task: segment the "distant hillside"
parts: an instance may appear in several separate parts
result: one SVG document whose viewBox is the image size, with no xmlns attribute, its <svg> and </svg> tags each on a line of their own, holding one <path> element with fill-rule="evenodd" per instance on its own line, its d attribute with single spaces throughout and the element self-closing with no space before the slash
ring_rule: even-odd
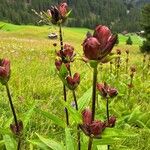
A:
<svg viewBox="0 0 150 150">
<path fill-rule="evenodd" d="M 67 26 L 85 27 L 92 28 L 98 24 L 100 24 L 98 23 L 104 24 L 112 28 L 115 32 L 127 30 L 128 31 L 136 31 L 140 29 L 139 21 L 140 17 L 140 8 L 144 4 L 148 2 L 149 0 L 136 0 L 83 0 L 66 0 L 69 5 L 69 7 L 73 10 L 71 15 L 68 21 Z M 60 0 L 0 0 L 0 20 L 5 21 L 6 21 L 17 24 L 36 24 L 36 23 L 38 19 L 32 11 L 31 13 L 31 9 L 35 9 L 37 11 L 45 10 L 45 11 L 53 4 L 57 4 L 61 2 Z"/>
</svg>

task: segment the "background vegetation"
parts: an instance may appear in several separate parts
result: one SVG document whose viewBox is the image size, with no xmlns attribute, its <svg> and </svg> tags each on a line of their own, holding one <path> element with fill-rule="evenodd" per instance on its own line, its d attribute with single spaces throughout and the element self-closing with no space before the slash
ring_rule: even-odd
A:
<svg viewBox="0 0 150 150">
<path fill-rule="evenodd" d="M 140 18 L 140 11 L 141 7 L 149 0 L 131 0 L 133 1 L 125 0 L 91 0 L 67 0 L 67 2 L 72 10 L 72 15 L 68 21 L 67 26 L 86 27 L 90 28 L 94 28 L 96 25 L 100 23 L 106 25 L 110 27 L 116 32 L 121 32 L 125 30 L 129 31 L 130 32 L 138 31 L 140 30 L 140 26 L 139 22 Z M 49 9 L 52 4 L 57 4 L 61 1 L 59 0 L 0 0 L 0 20 L 6 21 L 17 24 L 36 24 L 38 19 L 35 15 L 30 9 L 34 9 L 38 12 Z"/>
</svg>

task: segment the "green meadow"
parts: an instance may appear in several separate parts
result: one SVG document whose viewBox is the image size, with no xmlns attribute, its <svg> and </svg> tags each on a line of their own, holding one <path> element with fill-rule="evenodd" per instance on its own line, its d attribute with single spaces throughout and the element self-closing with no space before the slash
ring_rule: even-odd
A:
<svg viewBox="0 0 150 150">
<path fill-rule="evenodd" d="M 24 123 L 23 143 L 22 150 L 29 150 L 48 149 L 48 147 L 38 143 L 39 139 L 36 134 L 37 133 L 45 137 L 53 139 L 60 142 L 64 142 L 64 129 L 55 124 L 51 119 L 44 116 L 40 111 L 44 111 L 55 115 L 65 121 L 64 112 L 64 108 L 61 102 L 63 100 L 62 89 L 62 83 L 59 78 L 54 64 L 56 56 L 55 51 L 60 49 L 59 46 L 59 39 L 52 40 L 48 39 L 48 35 L 53 32 L 58 33 L 58 28 L 54 26 L 34 26 L 16 25 L 0 22 L 0 58 L 8 58 L 11 62 L 11 75 L 9 84 L 12 97 L 18 116 Z M 112 86 L 118 88 L 119 95 L 110 102 L 110 113 L 115 115 L 117 118 L 116 129 L 120 129 L 127 133 L 126 137 L 119 139 L 120 137 L 116 138 L 111 147 L 112 150 L 150 150 L 150 88 L 150 56 L 146 55 L 145 62 L 143 63 L 144 55 L 140 52 L 139 47 L 142 43 L 143 39 L 135 34 L 123 35 L 119 34 L 119 44 L 114 47 L 113 51 L 115 54 L 117 49 L 121 49 L 121 56 L 120 67 L 118 71 L 119 75 L 117 78 L 116 75 L 115 60 L 113 60 L 112 71 L 110 74 L 110 64 L 99 65 L 98 82 L 104 82 L 105 81 Z M 81 82 L 76 92 L 77 96 L 77 99 L 81 106 L 81 111 L 91 102 L 92 69 L 85 63 L 81 59 L 83 52 L 81 43 L 82 44 L 86 36 L 87 31 L 92 31 L 86 28 L 75 28 L 63 27 L 63 31 L 64 43 L 68 43 L 74 46 L 76 53 L 76 59 L 72 66 L 72 73 L 78 72 L 81 76 Z M 9 105 L 6 91 L 4 86 L 0 85 L 0 150 L 13 150 L 16 145 L 15 139 L 9 129 L 9 126 L 13 119 Z M 98 98 L 97 111 L 96 118 L 104 119 L 105 108 L 104 101 L 99 95 Z M 130 82 L 130 67 L 133 66 L 136 68 L 136 72 L 133 81 L 134 88 L 131 90 L 130 99 L 128 99 L 128 85 Z M 125 72 L 126 62 L 126 50 L 129 50 L 129 56 L 128 73 Z M 126 41 L 129 35 L 130 35 L 134 45 L 126 45 Z M 68 89 L 68 102 L 71 106 L 72 98 L 72 94 Z M 53 43 L 57 43 L 57 47 L 53 47 Z M 74 140 L 76 140 L 76 135 L 72 134 Z M 85 103 L 81 103 L 83 99 Z M 83 145 L 83 150 L 86 149 Z"/>
</svg>

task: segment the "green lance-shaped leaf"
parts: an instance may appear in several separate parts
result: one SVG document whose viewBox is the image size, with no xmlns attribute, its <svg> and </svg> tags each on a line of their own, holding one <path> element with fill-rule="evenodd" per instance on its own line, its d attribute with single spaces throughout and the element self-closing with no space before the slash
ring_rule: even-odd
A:
<svg viewBox="0 0 150 150">
<path fill-rule="evenodd" d="M 60 69 L 59 74 L 62 78 L 64 78 L 68 75 L 68 71 L 66 66 L 64 65 L 66 64 L 62 64 Z"/>
<path fill-rule="evenodd" d="M 62 144 L 51 139 L 44 138 L 44 137 L 36 133 L 36 134 L 41 141 L 46 145 L 53 150 L 64 150 L 64 146 Z"/>
<path fill-rule="evenodd" d="M 135 133 L 124 130 L 112 128 L 106 128 L 103 133 L 102 136 L 102 138 L 114 138 L 112 137 L 117 138 L 121 138 L 134 137 L 138 135 L 136 134 Z"/>
<path fill-rule="evenodd" d="M 103 63 L 107 63 L 114 59 L 118 57 L 118 55 L 112 54 L 110 55 L 108 55 L 100 61 Z"/>
<path fill-rule="evenodd" d="M 142 113 L 140 110 L 140 107 L 138 105 L 132 112 L 129 117 L 128 122 L 132 123 L 136 122 L 136 121 L 138 118 Z"/>
<path fill-rule="evenodd" d="M 65 128 L 66 125 L 64 121 L 55 115 L 52 114 L 48 112 L 44 111 L 41 110 L 36 108 L 37 112 L 38 112 L 44 116 L 45 117 L 49 119 L 55 124 L 63 128 Z"/>
<path fill-rule="evenodd" d="M 63 106 L 67 108 L 70 114 L 70 117 L 72 117 L 74 121 L 78 124 L 82 122 L 81 119 L 82 121 L 81 116 L 81 114 L 74 108 L 69 104 L 67 102 L 61 101 L 63 105 Z"/>
<path fill-rule="evenodd" d="M 5 144 L 6 150 L 16 150 L 17 148 L 17 144 L 15 140 L 13 140 L 15 139 L 8 135 L 3 135 L 3 139 Z"/>
<path fill-rule="evenodd" d="M 68 70 L 66 66 L 64 65 L 66 64 L 62 64 L 60 69 L 58 75 L 64 84 L 65 85 L 67 85 L 66 77 L 68 76 Z"/>
<path fill-rule="evenodd" d="M 32 106 L 30 110 L 26 113 L 25 112 L 25 116 L 23 118 L 23 123 L 24 129 L 25 129 L 28 123 L 29 122 L 32 115 L 34 112 L 35 106 L 36 105 Z"/>
<path fill-rule="evenodd" d="M 83 95 L 83 96 L 78 99 L 78 103 L 79 111 L 83 110 L 84 108 L 88 106 L 91 99 L 91 97 L 92 87 L 88 89 Z"/>
<path fill-rule="evenodd" d="M 32 144 L 32 148 L 29 150 L 33 149 L 34 145 L 43 150 L 49 150 L 48 146 L 46 145 L 42 142 L 38 140 L 28 140 L 29 144 L 30 142 L 30 148 Z"/>
<path fill-rule="evenodd" d="M 72 8 L 66 15 L 65 17 L 67 17 L 71 14 L 72 10 Z"/>
<path fill-rule="evenodd" d="M 65 129 L 66 143 L 66 150 L 74 150 L 74 148 L 73 137 L 71 136 L 70 129 L 68 128 Z"/>
<path fill-rule="evenodd" d="M 4 140 L 1 140 L 0 143 L 0 148 L 5 144 Z"/>
</svg>

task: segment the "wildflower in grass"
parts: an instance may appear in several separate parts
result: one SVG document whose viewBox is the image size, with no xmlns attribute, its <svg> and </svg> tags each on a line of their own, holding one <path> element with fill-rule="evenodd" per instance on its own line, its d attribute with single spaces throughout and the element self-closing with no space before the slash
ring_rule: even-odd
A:
<svg viewBox="0 0 150 150">
<path fill-rule="evenodd" d="M 16 124 L 10 124 L 10 128 L 12 132 L 16 135 L 18 135 L 22 132 L 23 128 L 23 122 L 20 120 L 18 120 L 18 130 Z"/>
<path fill-rule="evenodd" d="M 127 106 L 130 110 L 131 109 L 133 105 L 134 104 L 130 102 L 131 93 L 134 86 L 133 83 L 134 76 L 136 71 L 136 68 L 133 66 L 131 66 L 130 69 L 130 84 L 129 82 L 128 87 L 127 100 Z"/>
<path fill-rule="evenodd" d="M 93 138 L 99 138 L 106 127 L 105 122 L 104 122 L 97 120 L 92 121 L 92 112 L 91 110 L 87 108 L 88 109 L 85 109 L 82 113 L 83 124 L 80 125 L 80 127 L 84 133 L 88 136 L 92 137 Z"/>
<path fill-rule="evenodd" d="M 20 150 L 21 146 L 20 147 L 21 141 L 21 132 L 23 129 L 23 125 L 22 121 L 18 121 L 17 117 L 13 103 L 10 92 L 9 88 L 8 83 L 10 76 L 11 69 L 10 68 L 10 61 L 7 59 L 0 59 L 0 81 L 6 88 L 8 98 L 12 112 L 12 114 L 14 118 L 14 123 L 12 124 L 10 124 L 10 128 L 13 133 L 17 136 L 18 136 L 18 143 L 17 150 Z"/>
<path fill-rule="evenodd" d="M 119 76 L 119 71 L 121 60 L 120 56 L 121 54 L 121 50 L 119 49 L 117 49 L 116 52 L 118 56 L 117 56 L 115 64 L 116 69 L 117 79 Z"/>
<path fill-rule="evenodd" d="M 100 44 L 98 40 L 94 37 L 90 37 L 86 39 L 83 44 L 83 48 L 85 57 L 89 59 L 90 60 L 98 60 L 100 51 L 99 52 L 100 46 Z"/>
<path fill-rule="evenodd" d="M 110 75 L 112 72 L 113 67 L 112 69 L 113 62 L 111 61 L 110 61 Z"/>
<path fill-rule="evenodd" d="M 107 88 L 108 88 L 106 84 L 105 83 L 103 84 L 97 84 L 97 88 L 99 92 L 102 97 L 107 97 L 108 92 L 107 94 Z"/>
<path fill-rule="evenodd" d="M 53 46 L 56 47 L 57 45 L 57 43 L 53 43 Z"/>
<path fill-rule="evenodd" d="M 58 71 L 60 70 L 63 63 L 62 60 L 58 59 L 55 60 L 55 65 Z M 70 70 L 70 63 L 65 63 L 66 68 L 69 70 Z"/>
<path fill-rule="evenodd" d="M 119 49 L 116 50 L 117 55 L 121 55 L 121 50 Z"/>
<path fill-rule="evenodd" d="M 129 50 L 126 50 L 126 55 L 127 53 L 126 60 L 126 75 L 128 73 L 128 69 L 129 59 Z"/>
<path fill-rule="evenodd" d="M 110 117 L 109 114 L 109 98 L 113 98 L 113 97 L 117 96 L 118 92 L 117 89 L 116 89 L 112 87 L 111 87 L 105 83 L 100 83 L 102 84 L 97 84 L 97 89 L 102 97 L 106 99 L 106 111 L 107 121 L 105 123 L 106 126 L 109 127 L 113 127 L 115 125 L 115 121 L 116 121 L 115 117 Z M 107 145 L 108 149 L 107 147 L 108 150 L 110 149 L 110 145 Z"/>
<path fill-rule="evenodd" d="M 79 84 L 80 82 L 80 74 L 79 73 L 75 73 L 73 77 L 69 76 L 67 76 L 66 81 L 67 81 L 67 85 L 70 90 L 75 90 Z"/>
<path fill-rule="evenodd" d="M 114 127 L 116 122 L 116 117 L 112 116 L 111 117 L 110 115 L 109 120 L 106 121 L 106 127 Z"/>
<path fill-rule="evenodd" d="M 92 119 L 92 113 L 90 109 L 88 108 L 86 108 L 82 113 L 83 124 L 89 125 L 90 123 L 91 125 Z"/>
<path fill-rule="evenodd" d="M 112 98 L 113 97 L 117 96 L 118 92 L 115 88 L 109 86 L 105 83 L 100 83 L 102 84 L 97 84 L 97 89 L 102 97 L 106 98 L 108 96 Z"/>
<path fill-rule="evenodd" d="M 47 11 L 49 16 L 51 17 L 51 21 L 53 24 L 57 24 L 65 22 L 65 21 L 67 17 L 68 11 L 68 7 L 67 3 L 61 3 L 58 7 L 56 6 L 51 6 L 50 10 Z"/>
<path fill-rule="evenodd" d="M 76 55 L 74 51 L 74 47 L 68 44 L 65 44 L 63 48 L 64 49 L 57 52 L 57 56 L 61 58 L 64 63 L 69 63 L 74 61 L 74 59 L 75 55 Z"/>
<path fill-rule="evenodd" d="M 83 47 L 84 57 L 87 57 L 83 60 L 86 62 L 90 62 L 90 65 L 93 69 L 93 81 L 92 98 L 92 123 L 95 119 L 95 111 L 96 95 L 96 90 L 97 76 L 98 72 L 97 67 L 99 62 L 105 63 L 110 61 L 112 58 L 112 56 L 108 56 L 108 54 L 110 54 L 112 49 L 114 46 L 117 40 L 117 35 L 113 35 L 109 29 L 109 28 L 105 26 L 100 25 L 95 28 L 95 30 L 93 36 L 91 34 L 87 36 L 87 37 L 84 41 L 82 45 Z M 89 142 L 88 147 L 89 150 L 92 148 L 92 138 L 89 138 Z"/>
<path fill-rule="evenodd" d="M 7 59 L 3 59 L 1 60 L 0 61 L 0 81 L 3 85 L 7 84 L 8 80 L 9 81 L 11 69 L 10 71 L 10 61 Z"/>
<path fill-rule="evenodd" d="M 127 55 L 128 53 L 129 55 L 129 50 L 128 49 L 125 51 Z"/>
<path fill-rule="evenodd" d="M 108 93 L 109 97 L 113 98 L 114 97 L 118 95 L 118 91 L 114 88 L 109 88 Z"/>
<path fill-rule="evenodd" d="M 98 26 L 97 26 L 94 32 L 93 36 L 87 37 L 84 41 L 82 45 L 83 45 L 84 56 L 88 58 L 89 60 L 93 60 L 102 61 L 102 59 L 106 57 L 111 51 L 116 42 L 117 38 L 117 36 L 112 34 L 108 27 L 100 25 Z"/>
<path fill-rule="evenodd" d="M 129 88 L 133 88 L 133 81 L 134 75 L 136 71 L 136 68 L 133 66 L 130 67 L 130 73 L 131 71 L 130 75 L 130 79 L 131 77 L 130 82 L 128 85 Z"/>
</svg>

